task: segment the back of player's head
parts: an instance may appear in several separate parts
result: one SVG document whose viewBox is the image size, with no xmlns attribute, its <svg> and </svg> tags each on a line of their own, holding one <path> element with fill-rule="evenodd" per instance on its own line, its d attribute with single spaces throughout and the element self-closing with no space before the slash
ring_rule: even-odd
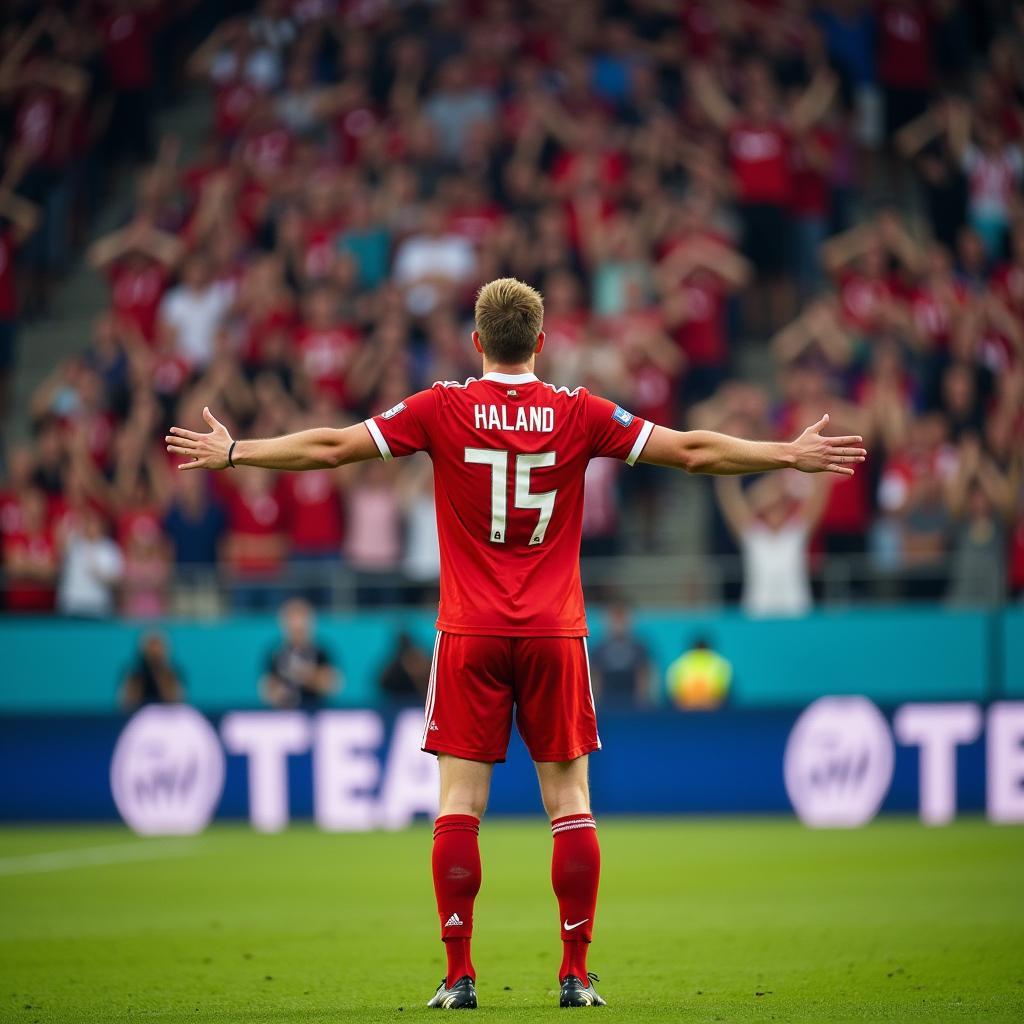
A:
<svg viewBox="0 0 1024 1024">
<path fill-rule="evenodd" d="M 534 354 L 543 322 L 543 300 L 541 294 L 530 286 L 513 278 L 500 278 L 486 284 L 479 291 L 475 307 L 475 318 L 481 346 L 488 359 L 499 364 L 516 364 L 525 362 Z"/>
</svg>

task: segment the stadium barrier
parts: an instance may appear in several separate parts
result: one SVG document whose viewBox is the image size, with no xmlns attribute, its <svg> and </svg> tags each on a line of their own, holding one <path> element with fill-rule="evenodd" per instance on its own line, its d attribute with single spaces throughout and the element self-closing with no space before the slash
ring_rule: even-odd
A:
<svg viewBox="0 0 1024 1024">
<path fill-rule="evenodd" d="M 215 818 L 247 818 L 257 830 L 283 830 L 293 818 L 313 818 L 321 828 L 337 832 L 400 827 L 436 811 L 436 760 L 419 750 L 423 715 L 413 708 L 388 716 L 374 710 L 282 711 L 235 711 L 210 719 L 187 705 L 151 705 L 127 720 L 113 716 L 0 716 L 0 819 L 7 821 L 122 819 L 141 835 L 194 834 Z M 907 703 L 887 716 L 863 696 L 828 696 L 799 712 L 780 709 L 671 714 L 614 711 L 601 717 L 604 749 L 591 759 L 595 811 L 600 814 L 795 813 L 809 826 L 852 827 L 867 824 L 879 811 L 916 812 L 929 824 L 945 824 L 959 811 L 985 811 L 992 822 L 1024 823 L 1024 701 Z M 514 737 L 507 764 L 496 771 L 489 814 L 538 813 L 535 777 L 526 752 Z"/>
<path fill-rule="evenodd" d="M 702 636 L 733 665 L 733 679 L 729 702 L 736 709 L 803 705 L 824 694 L 863 694 L 886 706 L 913 700 L 989 700 L 1024 696 L 1024 607 L 994 611 L 958 611 L 930 606 L 823 610 L 797 620 L 752 620 L 732 611 L 637 611 L 634 632 L 648 647 L 659 681 L 674 659 Z M 172 620 L 155 624 L 0 616 L 0 648 L 4 655 L 0 678 L 0 713 L 107 713 L 116 710 L 118 685 L 136 656 L 142 633 L 157 627 L 167 635 L 172 662 L 179 668 L 190 703 L 212 713 L 259 705 L 259 682 L 270 652 L 279 642 L 279 626 L 272 613 L 191 621 Z M 320 615 L 316 635 L 344 673 L 344 687 L 331 704 L 340 707 L 365 707 L 379 704 L 378 677 L 394 653 L 397 633 L 407 630 L 428 653 L 433 645 L 433 616 L 427 611 Z M 591 615 L 591 651 L 601 640 L 605 621 L 600 611 Z"/>
<path fill-rule="evenodd" d="M 238 576 L 221 564 L 175 564 L 163 595 L 170 615 L 184 617 L 270 609 L 288 595 L 307 595 L 319 608 L 350 613 L 370 604 L 376 607 L 395 605 L 415 609 L 423 606 L 425 592 L 436 592 L 438 582 L 410 576 L 403 571 L 360 573 L 339 557 L 317 561 L 288 561 L 268 575 Z M 590 601 L 601 601 L 611 594 L 636 606 L 720 607 L 737 602 L 745 576 L 740 555 L 660 553 L 655 555 L 621 553 L 613 556 L 588 556 L 581 559 L 581 578 Z M 820 607 L 890 604 L 927 604 L 949 593 L 958 568 L 954 559 L 945 556 L 925 565 L 902 566 L 881 561 L 872 555 L 816 555 L 811 564 L 811 585 Z M 8 586 L 0 566 L 0 607 Z"/>
</svg>

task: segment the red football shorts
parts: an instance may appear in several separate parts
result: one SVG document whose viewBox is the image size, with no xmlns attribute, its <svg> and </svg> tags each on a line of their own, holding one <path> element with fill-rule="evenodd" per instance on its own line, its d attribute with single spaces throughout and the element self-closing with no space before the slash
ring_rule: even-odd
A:
<svg viewBox="0 0 1024 1024">
<path fill-rule="evenodd" d="M 517 727 L 533 760 L 548 762 L 569 761 L 600 748 L 585 638 L 472 636 L 438 632 L 426 703 L 422 750 L 433 753 L 444 753 L 479 762 L 500 762 L 505 760 L 514 711 Z"/>
</svg>

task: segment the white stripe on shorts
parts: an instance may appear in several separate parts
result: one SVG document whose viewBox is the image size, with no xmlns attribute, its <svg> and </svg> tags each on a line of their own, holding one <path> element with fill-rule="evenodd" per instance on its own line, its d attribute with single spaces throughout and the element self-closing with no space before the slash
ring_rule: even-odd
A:
<svg viewBox="0 0 1024 1024">
<path fill-rule="evenodd" d="M 591 702 L 595 717 L 595 733 L 597 740 L 597 746 L 599 750 L 602 748 L 599 732 L 596 728 L 596 707 L 593 690 L 589 657 L 589 651 L 587 643 L 587 638 L 583 637 L 583 642 L 587 675 L 588 684 Z"/>
<path fill-rule="evenodd" d="M 424 714 L 424 728 L 421 741 L 421 748 L 426 746 L 428 732 L 433 713 L 436 690 L 436 673 L 441 632 L 437 631 L 432 658 Z"/>
</svg>

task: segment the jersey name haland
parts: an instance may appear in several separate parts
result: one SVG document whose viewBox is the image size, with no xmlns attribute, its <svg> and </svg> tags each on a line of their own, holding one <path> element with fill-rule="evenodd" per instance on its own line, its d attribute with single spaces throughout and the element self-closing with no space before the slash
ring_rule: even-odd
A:
<svg viewBox="0 0 1024 1024">
<path fill-rule="evenodd" d="M 530 431 L 541 433 L 551 433 L 554 429 L 554 408 L 550 406 L 539 406 L 527 408 L 522 406 L 514 407 L 503 405 L 488 404 L 490 405 L 474 405 L 473 410 L 474 425 L 481 430 Z"/>
<path fill-rule="evenodd" d="M 584 636 L 587 631 L 579 569 L 584 473 L 591 458 L 611 456 L 632 465 L 641 453 L 654 425 L 583 389 L 556 388 L 530 375 L 491 374 L 462 383 L 440 382 L 365 422 L 384 460 L 425 450 L 434 463 L 435 502 L 441 557 L 441 596 L 437 628 L 450 633 L 505 636 Z"/>
</svg>

